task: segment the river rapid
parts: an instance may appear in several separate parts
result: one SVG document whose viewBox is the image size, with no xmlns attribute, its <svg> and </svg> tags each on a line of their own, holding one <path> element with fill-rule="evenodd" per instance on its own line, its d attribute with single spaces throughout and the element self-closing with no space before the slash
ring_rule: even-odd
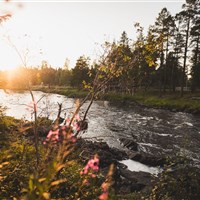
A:
<svg viewBox="0 0 200 200">
<path fill-rule="evenodd" d="M 81 136 L 84 138 L 107 142 L 109 146 L 123 150 L 124 148 L 119 139 L 122 138 L 129 138 L 139 144 L 139 151 L 154 155 L 164 156 L 169 155 L 182 154 L 193 159 L 196 164 L 200 165 L 200 116 L 182 112 L 172 112 L 167 110 L 148 108 L 133 105 L 113 104 L 107 101 L 95 101 L 92 106 L 88 114 L 88 130 Z M 7 108 L 4 114 L 20 119 L 32 120 L 31 97 L 30 92 L 17 92 L 0 90 L 0 105 Z M 62 95 L 52 94 L 48 94 L 37 91 L 33 91 L 36 102 L 38 101 L 37 107 L 39 116 L 49 117 L 51 119 L 55 119 L 58 111 L 58 103 L 63 103 L 62 117 L 67 116 L 75 110 L 75 100 Z M 84 106 L 81 108 L 80 115 L 82 116 L 87 107 L 90 102 L 86 102 Z"/>
</svg>

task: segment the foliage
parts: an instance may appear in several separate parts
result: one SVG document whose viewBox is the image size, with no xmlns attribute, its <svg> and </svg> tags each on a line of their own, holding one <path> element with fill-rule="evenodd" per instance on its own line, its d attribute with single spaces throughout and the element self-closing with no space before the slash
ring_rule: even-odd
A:
<svg viewBox="0 0 200 200">
<path fill-rule="evenodd" d="M 160 175 L 158 183 L 155 185 L 150 195 L 146 198 L 145 199 L 151 200 L 155 200 L 159 199 L 164 200 L 187 199 L 190 200 L 188 199 L 198 200 L 200 195 L 200 176 L 199 169 L 192 165 L 189 160 L 181 156 L 176 156 L 178 157 L 169 160 L 169 164 L 165 166 L 165 168 L 161 175 Z"/>
<path fill-rule="evenodd" d="M 89 58 L 87 58 L 83 56 L 81 56 L 77 61 L 75 66 L 72 70 L 71 84 L 73 87 L 82 88 L 83 88 L 83 81 L 89 82 L 90 79 L 89 74 Z"/>
<path fill-rule="evenodd" d="M 49 198 L 57 199 L 61 198 L 70 199 L 98 199 L 98 197 L 102 192 L 100 187 L 103 181 L 103 176 L 96 171 L 96 175 L 89 173 L 81 174 L 81 172 L 84 168 L 84 161 L 81 160 L 79 156 L 79 148 L 74 149 L 75 142 L 67 141 L 60 145 L 51 145 L 48 147 L 43 146 L 41 143 L 43 139 L 40 137 L 39 144 L 40 161 L 38 170 L 35 169 L 36 163 L 35 150 L 34 143 L 29 135 L 28 137 L 24 133 L 18 130 L 19 124 L 19 120 L 12 132 L 6 130 L 7 138 L 0 138 L 6 140 L 5 144 L 1 146 L 0 161 L 0 198 L 3 199 L 15 198 L 20 199 L 51 199 Z M 93 162 L 91 158 L 90 163 Z"/>
</svg>

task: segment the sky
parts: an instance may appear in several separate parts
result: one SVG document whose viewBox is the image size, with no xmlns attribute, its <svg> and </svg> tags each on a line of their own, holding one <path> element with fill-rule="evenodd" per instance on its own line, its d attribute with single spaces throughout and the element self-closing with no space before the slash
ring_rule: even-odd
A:
<svg viewBox="0 0 200 200">
<path fill-rule="evenodd" d="M 38 1 L 12 1 L 12 3 L 0 3 L 0 15 L 6 13 L 7 11 L 13 13 L 12 18 L 5 22 L 0 27 L 0 70 L 11 69 L 23 64 L 21 60 L 26 60 L 27 66 L 36 66 L 40 65 L 42 60 L 46 60 L 53 67 L 63 67 L 66 59 L 68 58 L 70 67 L 74 66 L 78 58 L 83 55 L 88 56 L 93 60 L 97 58 L 101 53 L 101 45 L 106 41 L 119 40 L 122 32 L 125 30 L 129 38 L 134 40 L 136 33 L 134 27 L 134 23 L 138 22 L 147 30 L 150 25 L 154 24 L 155 20 L 162 8 L 166 7 L 170 12 L 173 15 L 179 12 L 184 1 L 182 0 L 165 0 L 127 1 L 105 1 L 101 0 L 97 1 L 44 1 Z"/>
</svg>

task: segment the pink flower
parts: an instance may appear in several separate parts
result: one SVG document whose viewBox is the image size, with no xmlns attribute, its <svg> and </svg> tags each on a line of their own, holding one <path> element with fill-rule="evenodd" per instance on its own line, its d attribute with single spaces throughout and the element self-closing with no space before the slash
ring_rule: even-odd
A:
<svg viewBox="0 0 200 200">
<path fill-rule="evenodd" d="M 102 193 L 99 197 L 100 200 L 106 200 L 108 196 L 108 194 L 109 184 L 105 182 L 103 182 L 101 186 L 103 192 Z"/>
<path fill-rule="evenodd" d="M 100 200 L 106 200 L 108 197 L 108 192 L 103 192 L 99 197 Z"/>
<path fill-rule="evenodd" d="M 96 177 L 96 174 L 91 174 L 91 177 L 94 178 Z"/>
<path fill-rule="evenodd" d="M 93 171 L 99 172 L 97 171 L 99 171 L 99 167 L 98 166 L 94 166 L 92 167 Z"/>
<path fill-rule="evenodd" d="M 64 130 L 62 130 L 62 135 L 65 137 L 67 134 L 68 133 Z"/>
<path fill-rule="evenodd" d="M 77 114 L 74 119 L 78 121 L 80 121 L 80 116 Z"/>
<path fill-rule="evenodd" d="M 52 130 L 50 130 L 45 141 L 44 140 L 43 144 L 46 144 L 47 141 L 57 142 L 59 139 L 59 129 L 58 129 L 54 131 Z"/>
<path fill-rule="evenodd" d="M 90 169 L 95 172 L 98 172 L 99 170 L 99 165 L 98 167 L 99 163 L 99 159 L 95 154 L 94 158 L 89 160 L 87 164 L 84 168 L 82 172 L 80 173 L 81 175 L 86 174 L 88 174 L 89 170 Z M 91 177 L 97 177 L 93 175 L 95 174 L 91 175 Z"/>
<path fill-rule="evenodd" d="M 80 131 L 80 127 L 78 123 L 79 122 L 74 122 L 73 125 L 73 130 L 76 131 Z"/>
<path fill-rule="evenodd" d="M 68 117 L 65 121 L 65 125 L 68 126 L 69 126 L 71 119 Z"/>
<path fill-rule="evenodd" d="M 72 143 L 76 143 L 77 139 L 74 135 L 72 138 L 71 136 L 71 139 Z"/>
<path fill-rule="evenodd" d="M 66 140 L 67 138 L 68 140 L 72 138 L 74 136 L 72 135 L 74 134 L 71 133 L 67 134 Z"/>
<path fill-rule="evenodd" d="M 108 184 L 104 182 L 103 182 L 101 186 L 101 187 L 103 191 L 107 191 L 108 189 Z"/>
</svg>

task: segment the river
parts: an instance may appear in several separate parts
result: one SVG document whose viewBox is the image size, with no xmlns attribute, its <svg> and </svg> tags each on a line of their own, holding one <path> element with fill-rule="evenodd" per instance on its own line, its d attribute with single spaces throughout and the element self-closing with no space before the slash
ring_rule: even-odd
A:
<svg viewBox="0 0 200 200">
<path fill-rule="evenodd" d="M 139 107 L 141 106 L 125 105 L 121 104 L 119 105 L 111 103 L 107 101 L 95 101 L 92 106 L 88 114 L 88 130 L 82 136 L 82 137 L 105 141 L 111 146 L 120 149 L 124 148 L 118 138 L 130 138 L 139 144 L 139 150 L 152 155 L 170 155 L 179 153 L 193 159 L 198 165 L 200 162 L 200 116 L 182 112 L 172 112 L 167 110 Z M 0 90 L 0 105 L 7 107 L 5 114 L 19 119 L 24 118 L 22 119 L 32 120 L 31 107 L 31 96 L 29 92 L 17 92 Z M 34 95 L 37 102 L 39 100 L 37 107 L 39 116 L 47 116 L 51 119 L 55 119 L 58 109 L 57 103 L 63 103 L 63 115 L 74 111 L 75 107 L 75 100 L 62 95 L 52 94 L 46 94 L 42 92 L 34 91 Z M 89 102 L 85 103 L 80 112 L 82 116 Z"/>
</svg>

